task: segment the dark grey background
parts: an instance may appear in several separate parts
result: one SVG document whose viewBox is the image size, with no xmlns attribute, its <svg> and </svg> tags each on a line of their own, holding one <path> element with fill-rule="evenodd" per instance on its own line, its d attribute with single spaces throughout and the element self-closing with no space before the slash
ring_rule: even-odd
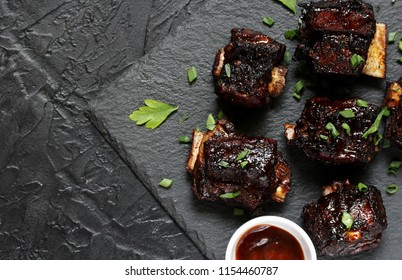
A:
<svg viewBox="0 0 402 280">
<path fill-rule="evenodd" d="M 248 111 L 227 108 L 215 96 L 211 69 L 216 51 L 228 43 L 231 27 L 244 27 L 262 31 L 280 42 L 284 42 L 292 54 L 297 42 L 285 40 L 283 35 L 285 30 L 297 28 L 297 18 L 276 1 L 258 0 L 210 0 L 193 15 L 193 17 L 177 29 L 177 33 L 167 38 L 120 77 L 97 98 L 91 101 L 91 118 L 124 159 L 180 225 L 208 258 L 223 258 L 230 236 L 249 216 L 233 217 L 231 208 L 215 203 L 202 202 L 195 199 L 191 192 L 192 181 L 185 169 L 189 146 L 178 144 L 179 135 L 189 135 L 195 126 L 205 130 L 205 122 L 209 112 L 216 116 L 221 107 L 240 132 L 252 135 L 263 135 L 278 140 L 278 146 L 293 169 L 291 190 L 284 204 L 271 204 L 263 214 L 283 216 L 301 224 L 300 214 L 303 206 L 320 196 L 321 186 L 336 180 L 350 179 L 354 183 L 362 182 L 377 186 L 381 191 L 387 211 L 389 225 L 383 236 L 382 244 L 375 250 L 346 258 L 349 259 L 402 259 L 400 196 L 400 192 L 393 196 L 386 194 L 385 187 L 389 184 L 402 182 L 402 171 L 396 176 L 387 175 L 388 166 L 393 158 L 401 158 L 402 154 L 394 147 L 379 153 L 368 169 L 350 168 L 331 168 L 310 162 L 302 153 L 291 149 L 285 143 L 282 125 L 287 122 L 295 122 L 300 115 L 306 99 L 314 94 L 327 94 L 330 88 L 323 88 L 317 91 L 306 90 L 298 103 L 292 96 L 294 86 L 301 78 L 296 69 L 298 63 L 291 62 L 284 95 L 280 97 L 267 109 Z M 179 106 L 179 110 L 157 129 L 151 130 L 136 125 L 128 119 L 128 115 L 143 104 L 144 99 L 152 98 Z M 351 93 L 342 97 L 357 96 L 379 106 L 382 102 L 385 90 L 385 79 L 361 77 L 349 85 Z M 399 15 L 402 8 L 402 2 L 398 1 L 393 5 L 389 2 L 367 1 L 375 6 L 377 21 L 386 23 L 392 32 L 399 29 Z M 401 56 L 396 43 L 388 47 L 387 68 L 387 79 L 394 80 L 401 76 L 401 65 L 395 61 Z M 187 69 L 194 65 L 199 73 L 197 81 L 189 85 L 187 79 Z M 174 185 L 168 190 L 158 187 L 158 182 L 165 177 L 173 179 Z M 275 18 L 275 25 L 270 29 L 261 22 L 266 14 Z M 180 126 L 179 121 L 185 112 L 190 115 L 189 120 Z"/>
<path fill-rule="evenodd" d="M 84 115 L 88 101 L 96 97 L 101 90 L 123 73 L 131 64 L 157 44 L 169 33 L 174 33 L 180 23 L 206 2 L 206 0 L 153 1 L 141 0 L 1 0 L 0 5 L 0 236 L 0 259 L 199 259 L 204 257 L 183 232 L 160 206 Z"/>
</svg>

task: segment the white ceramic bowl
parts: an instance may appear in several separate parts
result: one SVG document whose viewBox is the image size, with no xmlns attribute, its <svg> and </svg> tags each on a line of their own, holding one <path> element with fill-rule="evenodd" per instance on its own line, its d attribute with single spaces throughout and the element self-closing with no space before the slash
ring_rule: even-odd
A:
<svg viewBox="0 0 402 280">
<path fill-rule="evenodd" d="M 316 260 L 317 258 L 315 248 L 311 240 L 305 231 L 299 226 L 295 223 L 287 219 L 281 217 L 275 216 L 261 216 L 248 221 L 235 231 L 231 238 L 227 247 L 225 259 L 228 260 L 235 260 L 237 244 L 242 235 L 252 228 L 259 225 L 271 225 L 282 229 L 288 232 L 292 235 L 297 239 L 301 246 L 306 260 Z"/>
</svg>

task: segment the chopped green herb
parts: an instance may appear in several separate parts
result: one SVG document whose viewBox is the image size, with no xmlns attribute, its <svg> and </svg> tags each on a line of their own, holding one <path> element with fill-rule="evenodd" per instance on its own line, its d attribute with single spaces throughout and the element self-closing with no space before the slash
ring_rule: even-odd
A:
<svg viewBox="0 0 402 280">
<path fill-rule="evenodd" d="M 190 84 L 194 82 L 197 78 L 198 74 L 196 68 L 193 66 L 188 69 L 188 80 Z"/>
<path fill-rule="evenodd" d="M 188 114 L 184 114 L 180 120 L 178 122 L 180 125 L 184 123 L 184 122 L 188 120 L 189 116 Z"/>
<path fill-rule="evenodd" d="M 342 223 L 347 227 L 345 228 L 350 229 L 352 226 L 354 221 L 352 216 L 348 213 L 347 212 L 343 212 L 342 215 Z"/>
<path fill-rule="evenodd" d="M 224 67 L 225 67 L 225 72 L 227 77 L 230 78 L 231 76 L 231 67 L 229 63 L 226 63 Z"/>
<path fill-rule="evenodd" d="M 223 161 L 223 160 L 219 162 L 218 165 L 224 168 L 228 168 L 229 167 L 229 163 L 225 161 Z"/>
<path fill-rule="evenodd" d="M 347 110 L 343 110 L 338 113 L 345 118 L 353 118 L 355 117 L 355 113 L 351 110 L 349 109 L 345 109 Z"/>
<path fill-rule="evenodd" d="M 294 92 L 292 95 L 296 100 L 300 101 L 301 97 L 302 96 Z"/>
<path fill-rule="evenodd" d="M 396 174 L 398 170 L 401 166 L 402 165 L 402 161 L 392 161 L 389 166 L 388 171 L 389 174 L 397 175 Z"/>
<path fill-rule="evenodd" d="M 296 10 L 297 0 L 277 0 L 280 2 L 289 9 L 295 14 L 296 14 Z"/>
<path fill-rule="evenodd" d="M 239 196 L 242 193 L 239 191 L 238 191 L 231 193 L 227 193 L 220 195 L 220 198 L 233 199 Z"/>
<path fill-rule="evenodd" d="M 402 38 L 399 42 L 398 47 L 400 52 L 401 51 L 402 53 Z"/>
<path fill-rule="evenodd" d="M 382 118 L 384 114 L 387 109 L 384 107 L 379 114 L 371 127 L 363 134 L 363 138 L 367 139 L 369 135 L 374 133 L 377 132 Z"/>
<path fill-rule="evenodd" d="M 236 208 L 234 208 L 233 211 L 233 215 L 236 216 L 243 216 L 245 212 L 244 209 Z"/>
<path fill-rule="evenodd" d="M 183 144 L 191 143 L 191 139 L 187 136 L 180 136 L 179 138 L 179 142 Z"/>
<path fill-rule="evenodd" d="M 299 93 L 303 90 L 304 86 L 304 82 L 305 81 L 301 80 L 297 82 L 295 86 L 294 91 L 297 93 Z"/>
<path fill-rule="evenodd" d="M 335 138 L 339 136 L 339 133 L 334 125 L 334 123 L 333 125 L 330 121 L 325 127 L 325 129 L 326 129 L 331 132 L 332 136 Z"/>
<path fill-rule="evenodd" d="M 350 126 L 346 123 L 342 123 L 342 128 L 344 128 L 344 130 L 348 133 L 346 134 L 351 135 L 351 130 Z"/>
<path fill-rule="evenodd" d="M 361 99 L 359 99 L 356 101 L 356 105 L 360 107 L 367 108 L 368 106 L 368 102 L 365 101 Z"/>
<path fill-rule="evenodd" d="M 207 118 L 206 124 L 206 128 L 211 131 L 212 130 L 215 128 L 216 122 L 213 116 L 211 115 L 213 114 L 209 114 Z"/>
<path fill-rule="evenodd" d="M 151 99 L 144 100 L 145 106 L 141 107 L 137 110 L 132 112 L 129 116 L 130 120 L 134 121 L 137 125 L 141 125 L 145 124 L 145 127 L 151 129 L 155 129 L 165 121 L 170 114 L 179 109 L 179 106 L 175 107 L 171 105 Z"/>
<path fill-rule="evenodd" d="M 289 52 L 287 49 L 284 54 L 284 63 L 285 61 L 286 65 L 289 65 L 291 61 L 291 57 Z"/>
<path fill-rule="evenodd" d="M 388 108 L 385 108 L 383 116 L 388 117 L 390 116 L 390 110 L 389 112 Z"/>
<path fill-rule="evenodd" d="M 358 183 L 357 188 L 358 186 L 358 190 L 362 192 L 366 192 L 368 190 L 368 186 L 362 183 Z"/>
<path fill-rule="evenodd" d="M 166 188 L 170 188 L 172 186 L 173 182 L 171 179 L 164 178 L 159 184 L 159 186 Z"/>
<path fill-rule="evenodd" d="M 390 140 L 386 138 L 383 139 L 382 148 L 389 148 L 391 145 Z"/>
<path fill-rule="evenodd" d="M 397 62 L 402 64 L 402 57 L 398 59 Z"/>
<path fill-rule="evenodd" d="M 270 27 L 271 27 L 273 26 L 275 22 L 271 17 L 267 16 L 266 15 L 263 19 L 263 23 L 264 23 Z"/>
<path fill-rule="evenodd" d="M 227 119 L 227 117 L 223 111 L 221 109 L 218 113 L 218 119 Z"/>
<path fill-rule="evenodd" d="M 249 162 L 246 160 L 244 162 L 243 160 L 240 164 L 241 168 L 243 169 L 247 166 Z"/>
<path fill-rule="evenodd" d="M 300 100 L 301 96 L 300 94 L 304 88 L 305 85 L 303 80 L 301 80 L 297 82 L 294 88 L 293 97 L 297 99 L 298 100 Z"/>
<path fill-rule="evenodd" d="M 239 160 L 243 160 L 250 152 L 250 150 L 246 149 L 244 150 L 238 154 L 238 155 L 235 160 L 237 161 Z"/>
<path fill-rule="evenodd" d="M 393 43 L 395 42 L 397 38 L 398 32 L 389 32 L 388 37 L 388 43 L 392 44 Z"/>
<path fill-rule="evenodd" d="M 389 194 L 394 194 L 398 192 L 399 188 L 397 185 L 393 184 L 389 185 L 386 188 L 386 192 Z"/>
<path fill-rule="evenodd" d="M 383 135 L 381 133 L 377 133 L 377 135 L 376 135 L 374 140 L 375 146 L 378 146 L 382 139 L 383 139 Z"/>
<path fill-rule="evenodd" d="M 297 37 L 299 32 L 298 29 L 294 29 L 296 30 L 286 30 L 284 34 L 284 37 L 289 40 L 293 40 L 296 36 Z"/>
<path fill-rule="evenodd" d="M 324 140 L 328 140 L 329 139 L 328 136 L 321 134 L 320 133 L 320 138 Z"/>
<path fill-rule="evenodd" d="M 350 60 L 352 68 L 354 69 L 361 64 L 364 64 L 365 62 L 365 61 L 361 56 L 357 54 L 353 54 L 353 55 Z"/>
</svg>

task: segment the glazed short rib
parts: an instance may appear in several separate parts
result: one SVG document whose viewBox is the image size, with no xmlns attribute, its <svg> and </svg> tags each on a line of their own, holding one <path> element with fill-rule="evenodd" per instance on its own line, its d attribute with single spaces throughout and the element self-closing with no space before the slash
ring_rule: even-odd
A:
<svg viewBox="0 0 402 280">
<path fill-rule="evenodd" d="M 276 141 L 272 139 L 261 137 L 251 137 L 235 132 L 233 124 L 226 120 L 219 120 L 213 130 L 207 132 L 193 131 L 193 141 L 188 160 L 187 167 L 193 178 L 193 184 L 192 191 L 198 199 L 210 201 L 222 201 L 228 205 L 252 211 L 269 201 L 284 202 L 286 195 L 290 189 L 291 170 L 278 149 Z M 225 194 L 231 194 L 234 196 L 225 198 Z"/>
<path fill-rule="evenodd" d="M 327 76 L 355 77 L 363 73 L 367 75 L 381 78 L 385 78 L 386 50 L 386 43 L 387 33 L 385 24 L 376 23 L 373 7 L 371 5 L 359 0 L 325 0 L 327 1 L 312 2 L 304 4 L 299 4 L 302 8 L 300 35 L 301 40 L 296 49 L 295 57 L 300 60 L 305 61 L 311 65 L 315 73 Z M 354 55 L 358 55 L 363 59 L 362 63 L 354 65 L 351 61 Z"/>
<path fill-rule="evenodd" d="M 215 80 L 215 93 L 226 102 L 232 106 L 248 108 L 257 108 L 266 106 L 271 103 L 272 98 L 281 94 L 286 84 L 286 76 L 288 71 L 286 67 L 279 65 L 284 57 L 286 46 L 263 34 L 249 29 L 242 29 L 234 28 L 231 32 L 231 41 L 228 45 L 217 52 L 212 72 Z"/>
<path fill-rule="evenodd" d="M 369 104 L 362 100 L 355 98 L 334 101 L 325 97 L 313 97 L 308 100 L 300 118 L 295 124 L 288 123 L 284 125 L 285 129 L 285 135 L 288 145 L 296 147 L 304 152 L 308 158 L 314 161 L 318 161 L 328 165 L 343 165 L 360 166 L 365 167 L 372 161 L 376 153 L 379 149 L 375 142 L 375 133 L 368 134 L 368 131 L 373 125 L 380 111 L 379 107 Z"/>
<path fill-rule="evenodd" d="M 317 250 L 320 255 L 337 256 L 343 256 L 355 254 L 375 248 L 380 244 L 382 233 L 387 227 L 387 218 L 380 191 L 376 188 L 372 186 L 359 190 L 357 186 L 350 184 L 348 180 L 343 182 L 334 182 L 332 185 L 323 187 L 323 193 L 317 202 L 313 202 L 304 206 L 301 214 L 305 228 L 306 228 Z M 347 223 L 343 222 L 344 213 L 351 216 L 351 220 L 346 220 Z"/>
</svg>

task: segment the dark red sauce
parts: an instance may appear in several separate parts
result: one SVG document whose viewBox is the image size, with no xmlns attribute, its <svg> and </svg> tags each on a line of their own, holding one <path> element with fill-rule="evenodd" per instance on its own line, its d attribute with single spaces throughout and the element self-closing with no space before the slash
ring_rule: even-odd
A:
<svg viewBox="0 0 402 280">
<path fill-rule="evenodd" d="M 249 230 L 241 236 L 236 249 L 236 259 L 239 260 L 304 260 L 304 255 L 300 244 L 295 237 L 288 232 L 275 226 L 267 225 L 258 225 Z"/>
</svg>

